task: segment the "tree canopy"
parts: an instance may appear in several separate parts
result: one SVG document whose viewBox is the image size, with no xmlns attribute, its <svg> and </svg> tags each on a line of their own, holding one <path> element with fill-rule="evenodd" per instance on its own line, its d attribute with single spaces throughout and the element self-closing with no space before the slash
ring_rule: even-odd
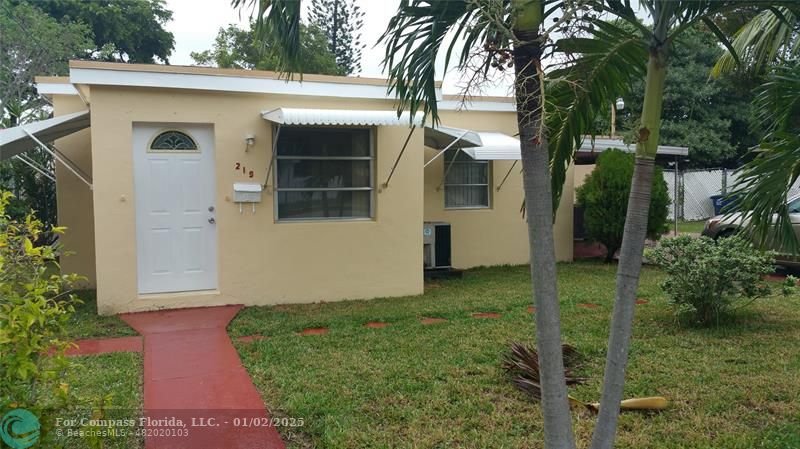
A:
<svg viewBox="0 0 800 449">
<path fill-rule="evenodd" d="M 280 71 L 281 67 L 272 42 L 266 42 L 257 38 L 253 23 L 247 31 L 232 24 L 225 28 L 220 28 L 212 48 L 201 52 L 192 52 L 191 56 L 197 65 L 231 68 Z M 304 73 L 338 75 L 345 74 L 337 65 L 334 56 L 328 48 L 327 39 L 321 30 L 314 26 L 301 25 L 300 40 L 304 56 L 300 62 Z"/>
<path fill-rule="evenodd" d="M 12 127 L 22 123 L 45 118 L 49 115 L 49 106 L 35 90 L 34 77 L 38 75 L 63 75 L 68 72 L 67 61 L 92 46 L 91 31 L 86 25 L 53 18 L 29 4 L 13 4 L 0 0 L 0 85 L 0 128 Z M 56 224 L 55 184 L 16 159 L 0 164 L 0 186 L 15 193 L 15 198 L 11 199 L 7 211 L 15 218 L 24 217 L 32 208 L 45 224 Z M 27 157 L 51 173 L 54 167 L 51 156 L 37 149 L 27 153 Z"/>
<path fill-rule="evenodd" d="M 31 2 L 38 8 L 57 20 L 84 23 L 92 29 L 93 46 L 89 47 L 86 56 L 96 59 L 136 63 L 151 63 L 159 61 L 167 62 L 174 48 L 175 42 L 173 34 L 165 29 L 165 24 L 172 19 L 172 12 L 166 8 L 164 0 L 112 0 L 96 1 L 74 0 L 50 0 Z M 26 0 L 13 0 L 22 4 Z"/>
<path fill-rule="evenodd" d="M 311 0 L 309 9 L 310 23 L 322 30 L 328 41 L 328 45 L 341 72 L 348 75 L 360 72 L 361 68 L 360 60 L 364 46 L 361 41 L 361 34 L 360 30 L 363 26 L 363 11 L 351 0 Z"/>
<path fill-rule="evenodd" d="M 661 128 L 661 145 L 689 146 L 691 150 L 687 166 L 696 168 L 733 167 L 740 165 L 740 160 L 759 139 L 750 126 L 752 91 L 759 79 L 745 74 L 729 74 L 710 80 L 709 75 L 716 60 L 724 53 L 712 32 L 700 27 L 695 27 L 682 34 L 671 50 L 669 70 L 667 74 Z M 645 85 L 644 80 L 638 79 L 633 82 L 631 93 L 624 96 L 626 106 L 624 111 L 618 111 L 618 126 L 627 140 L 634 140 L 634 130 L 639 129 L 635 119 L 642 109 Z M 601 121 L 601 131 L 609 129 L 609 121 L 604 117 Z"/>
</svg>

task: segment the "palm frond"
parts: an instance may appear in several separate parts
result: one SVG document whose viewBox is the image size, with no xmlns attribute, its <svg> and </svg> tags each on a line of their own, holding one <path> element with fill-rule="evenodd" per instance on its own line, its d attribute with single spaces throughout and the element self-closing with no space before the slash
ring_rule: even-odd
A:
<svg viewBox="0 0 800 449">
<path fill-rule="evenodd" d="M 279 71 L 290 76 L 295 73 L 302 75 L 302 61 L 304 57 L 300 40 L 301 0 L 231 0 L 232 6 L 237 9 L 249 9 L 256 18 L 255 24 L 256 36 L 259 40 L 271 42 L 270 47 L 274 53 Z"/>
<path fill-rule="evenodd" d="M 760 89 L 754 101 L 756 116 L 761 126 L 769 134 L 761 143 L 755 158 L 745 165 L 731 195 L 737 198 L 737 204 L 742 211 L 743 219 L 748 222 L 744 230 L 753 235 L 757 242 L 765 246 L 782 248 L 796 254 L 800 252 L 800 246 L 791 223 L 787 201 L 790 190 L 800 176 L 800 62 L 791 67 L 779 68 Z"/>
<path fill-rule="evenodd" d="M 736 69 L 738 63 L 737 59 L 741 59 L 745 67 L 758 72 L 768 65 L 780 58 L 789 58 L 800 55 L 800 39 L 796 38 L 800 26 L 800 17 L 792 9 L 784 7 L 773 7 L 759 13 L 736 33 L 729 49 L 717 61 L 712 71 L 712 76 L 718 76 Z"/>
<path fill-rule="evenodd" d="M 634 34 L 614 24 L 596 21 L 590 38 L 566 38 L 556 42 L 556 50 L 561 53 L 579 55 L 576 59 L 551 72 L 546 95 L 546 123 L 550 137 L 549 142 L 554 208 L 558 205 L 569 165 L 573 162 L 575 152 L 580 146 L 585 136 L 593 133 L 597 116 L 605 113 L 617 97 L 625 95 L 629 90 L 633 80 L 644 75 L 648 56 L 645 41 L 641 35 Z"/>
<path fill-rule="evenodd" d="M 412 116 L 421 109 L 426 116 L 431 115 L 438 122 L 435 68 L 437 57 L 446 45 L 444 72 L 448 70 L 457 45 L 461 48 L 457 65 L 462 68 L 477 46 L 484 45 L 488 49 L 506 47 L 511 40 L 509 18 L 510 3 L 505 1 L 495 2 L 411 0 L 401 0 L 397 13 L 390 21 L 388 28 L 379 40 L 385 47 L 384 67 L 388 68 L 390 89 L 398 99 L 398 111 L 408 110 Z"/>
<path fill-rule="evenodd" d="M 537 351 L 529 346 L 517 341 L 511 343 L 510 352 L 504 355 L 503 368 L 511 378 L 511 382 L 520 390 L 530 395 L 535 402 L 541 400 L 541 389 L 539 373 L 539 363 Z M 574 385 L 582 383 L 587 379 L 574 376 L 574 370 L 579 367 L 581 356 L 575 347 L 568 344 L 562 344 L 562 351 L 564 360 L 566 381 L 567 385 Z"/>
</svg>

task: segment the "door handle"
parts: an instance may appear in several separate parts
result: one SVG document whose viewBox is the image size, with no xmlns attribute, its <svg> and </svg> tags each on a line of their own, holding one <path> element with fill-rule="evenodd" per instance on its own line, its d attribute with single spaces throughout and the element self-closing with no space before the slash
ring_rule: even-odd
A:
<svg viewBox="0 0 800 449">
<path fill-rule="evenodd" d="M 215 218 L 212 217 L 208 219 L 208 222 L 211 224 L 215 224 Z"/>
</svg>

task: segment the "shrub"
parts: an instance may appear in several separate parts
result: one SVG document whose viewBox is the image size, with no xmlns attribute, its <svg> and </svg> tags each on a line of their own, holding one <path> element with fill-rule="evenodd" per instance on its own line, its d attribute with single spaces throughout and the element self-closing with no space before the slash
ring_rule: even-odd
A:
<svg viewBox="0 0 800 449">
<path fill-rule="evenodd" d="M 587 177 L 584 184 L 577 191 L 577 202 L 584 210 L 584 226 L 589 239 L 602 243 L 607 250 L 606 261 L 611 261 L 614 255 L 621 246 L 629 196 L 634 167 L 634 155 L 620 150 L 613 149 L 605 151 L 598 157 L 595 169 Z M 659 167 L 655 167 L 653 181 L 647 231 L 647 236 L 652 239 L 658 239 L 667 229 L 666 221 L 670 202 L 667 185 L 663 178 L 663 170 Z"/>
<path fill-rule="evenodd" d="M 662 267 L 668 276 L 661 286 L 675 306 L 679 315 L 687 317 L 702 325 L 716 324 L 720 317 L 735 308 L 741 307 L 770 292 L 769 288 L 762 278 L 774 270 L 774 253 L 758 251 L 747 240 L 737 237 L 723 238 L 715 241 L 706 237 L 695 238 L 685 235 L 662 240 L 657 247 L 646 253 L 648 261 Z"/>
<path fill-rule="evenodd" d="M 75 275 L 52 274 L 52 269 L 57 267 L 58 247 L 51 245 L 37 247 L 33 244 L 46 230 L 43 223 L 30 214 L 21 222 L 10 218 L 6 210 L 12 195 L 7 192 L 0 192 L 0 411 L 12 407 L 24 407 L 36 410 L 37 397 L 44 392 L 47 396 L 67 398 L 68 386 L 59 380 L 70 364 L 63 354 L 69 344 L 61 339 L 65 332 L 65 326 L 74 310 L 75 297 L 67 290 L 72 283 L 78 279 Z M 53 227 L 52 232 L 62 233 L 63 229 Z M 42 388 L 51 388 L 53 391 L 43 392 Z"/>
</svg>

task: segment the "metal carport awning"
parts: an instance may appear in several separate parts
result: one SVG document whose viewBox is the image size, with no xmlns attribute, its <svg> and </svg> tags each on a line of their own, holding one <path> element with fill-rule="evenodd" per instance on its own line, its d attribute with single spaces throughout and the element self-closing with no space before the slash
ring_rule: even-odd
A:
<svg viewBox="0 0 800 449">
<path fill-rule="evenodd" d="M 68 158 L 56 148 L 48 146 L 45 142 L 50 142 L 90 127 L 90 110 L 73 113 L 59 116 L 10 128 L 0 130 L 0 161 L 15 157 L 50 180 L 55 180 L 53 174 L 37 164 L 23 153 L 37 147 L 38 147 L 50 154 L 54 159 L 63 165 L 92 189 L 92 183 L 90 177 Z"/>
<path fill-rule="evenodd" d="M 41 145 L 40 142 L 50 142 L 86 128 L 90 127 L 90 112 L 87 110 L 79 112 L 60 116 L 11 128 L 0 130 L 0 160 L 5 160 Z"/>
</svg>

